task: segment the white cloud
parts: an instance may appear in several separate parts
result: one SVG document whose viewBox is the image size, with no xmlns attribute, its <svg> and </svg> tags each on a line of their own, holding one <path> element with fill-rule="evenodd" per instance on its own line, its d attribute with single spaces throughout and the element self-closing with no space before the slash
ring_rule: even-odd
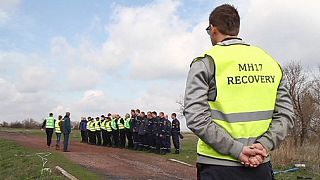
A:
<svg viewBox="0 0 320 180">
<path fill-rule="evenodd" d="M 85 90 L 93 88 L 99 83 L 101 75 L 98 71 L 97 73 L 98 70 L 91 69 L 87 67 L 72 67 L 70 68 L 69 77 L 69 83 L 70 89 L 79 91 L 81 90 Z"/>
<path fill-rule="evenodd" d="M 17 87 L 20 91 L 27 92 L 49 91 L 55 90 L 55 80 L 56 80 L 54 76 L 57 75 L 54 70 L 50 69 L 46 66 L 40 65 L 31 65 L 33 66 L 28 66 L 23 69 L 22 70 L 19 75 L 20 76 L 18 79 Z"/>
<path fill-rule="evenodd" d="M 247 40 L 265 49 L 282 63 L 284 64 L 287 62 L 294 60 L 302 61 L 304 64 L 309 65 L 319 64 L 320 55 L 317 53 L 317 49 L 320 45 L 320 23 L 318 19 L 318 7 L 320 7 L 320 1 L 313 0 L 311 1 L 295 1 L 295 2 L 288 0 L 281 1 L 273 0 L 265 0 L 255 1 L 251 0 L 247 7 L 247 11 L 243 8 L 242 28 L 241 30 L 243 35 L 247 38 Z"/>
<path fill-rule="evenodd" d="M 0 3 L 0 25 L 3 25 L 9 21 L 14 16 L 20 5 L 20 0 L 1 0 Z"/>
</svg>

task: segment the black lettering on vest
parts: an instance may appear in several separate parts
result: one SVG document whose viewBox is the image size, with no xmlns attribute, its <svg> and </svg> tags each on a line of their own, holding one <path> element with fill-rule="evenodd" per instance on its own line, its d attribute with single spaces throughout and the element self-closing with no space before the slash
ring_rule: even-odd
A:
<svg viewBox="0 0 320 180">
<path fill-rule="evenodd" d="M 254 71 L 254 64 L 247 64 L 248 68 L 248 71 Z"/>
<path fill-rule="evenodd" d="M 244 84 L 248 83 L 247 78 L 248 80 L 247 76 L 242 76 L 242 83 Z"/>
<path fill-rule="evenodd" d="M 253 83 L 254 81 L 254 80 L 253 76 L 248 76 L 248 79 L 249 83 Z"/>
<path fill-rule="evenodd" d="M 246 64 L 243 64 L 243 66 L 240 64 L 238 64 L 239 68 L 239 71 L 247 71 Z"/>
<path fill-rule="evenodd" d="M 275 76 L 270 76 L 271 80 L 272 78 L 272 83 L 276 82 L 275 81 Z"/>
<path fill-rule="evenodd" d="M 241 81 L 240 76 L 235 76 L 235 84 L 241 84 Z"/>
<path fill-rule="evenodd" d="M 262 83 L 266 83 L 265 78 L 267 76 L 260 76 L 261 82 Z"/>
<path fill-rule="evenodd" d="M 233 79 L 233 77 L 227 77 L 228 81 L 228 85 L 233 84 L 234 84 Z"/>
<path fill-rule="evenodd" d="M 256 75 L 254 76 L 253 77 L 256 83 L 257 82 L 258 84 L 259 80 L 259 76 L 257 77 Z"/>
<path fill-rule="evenodd" d="M 271 83 L 270 78 L 270 76 L 265 76 L 266 80 L 266 83 Z"/>
</svg>

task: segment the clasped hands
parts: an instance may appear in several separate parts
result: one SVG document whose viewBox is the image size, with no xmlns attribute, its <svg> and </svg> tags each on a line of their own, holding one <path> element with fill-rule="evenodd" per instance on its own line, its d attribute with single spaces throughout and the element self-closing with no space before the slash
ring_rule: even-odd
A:
<svg viewBox="0 0 320 180">
<path fill-rule="evenodd" d="M 259 143 L 255 143 L 250 146 L 245 146 L 240 154 L 239 158 L 242 164 L 243 164 L 247 167 L 256 167 L 263 163 L 265 159 L 268 155 L 268 152 L 266 148 Z"/>
</svg>

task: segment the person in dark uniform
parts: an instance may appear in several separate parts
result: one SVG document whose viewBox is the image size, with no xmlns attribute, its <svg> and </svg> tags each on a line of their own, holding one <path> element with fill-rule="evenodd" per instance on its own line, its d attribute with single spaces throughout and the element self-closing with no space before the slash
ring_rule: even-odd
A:
<svg viewBox="0 0 320 180">
<path fill-rule="evenodd" d="M 173 144 L 175 149 L 175 153 L 178 154 L 180 153 L 180 141 L 179 137 L 181 136 L 180 131 L 180 123 L 178 119 L 176 117 L 176 113 L 172 113 L 171 117 L 172 119 L 172 129 L 171 131 Z"/>
<path fill-rule="evenodd" d="M 79 128 L 81 132 L 81 142 L 83 143 L 87 143 L 87 138 L 88 140 L 87 135 L 87 131 L 86 133 L 87 127 L 87 121 L 85 117 L 81 117 L 81 121 L 79 125 Z"/>
<path fill-rule="evenodd" d="M 151 133 L 152 135 L 151 146 L 150 144 L 151 148 L 151 151 L 155 153 L 157 152 L 157 148 L 158 136 L 158 127 L 159 117 L 157 116 L 157 112 L 153 111 L 152 114 L 152 129 Z"/>
<path fill-rule="evenodd" d="M 164 112 L 160 112 L 159 114 L 159 118 L 156 120 L 158 120 L 157 125 L 157 136 L 156 149 L 156 153 L 163 154 L 163 151 L 160 150 L 163 149 L 163 145 L 162 141 L 164 140 L 164 131 L 165 131 L 163 126 L 164 120 Z"/>
<path fill-rule="evenodd" d="M 165 137 L 164 144 L 164 150 L 166 153 L 170 153 L 171 151 L 171 130 L 172 126 L 171 128 L 171 123 L 168 119 L 168 115 L 165 115 L 164 124 L 165 135 L 164 139 Z"/>
<path fill-rule="evenodd" d="M 124 127 L 125 122 L 123 118 L 119 116 L 121 115 L 117 114 L 116 116 L 119 132 L 119 140 L 120 142 L 119 147 L 121 148 L 125 148 L 126 141 L 125 130 L 126 132 L 125 127 L 125 125 Z"/>
<path fill-rule="evenodd" d="M 146 116 L 144 112 L 141 112 L 139 117 L 137 118 L 140 118 L 140 124 L 138 132 L 140 143 L 139 141 L 139 145 L 138 150 L 142 151 L 143 150 L 147 150 L 146 131 L 147 120 Z"/>
<path fill-rule="evenodd" d="M 153 145 L 152 140 L 152 136 L 153 122 L 152 113 L 150 112 L 148 112 L 147 115 L 146 133 L 146 139 L 147 149 L 150 153 L 152 151 L 152 147 Z"/>
<path fill-rule="evenodd" d="M 139 139 L 139 135 L 138 133 L 140 125 L 141 120 L 140 115 L 140 111 L 138 108 L 137 110 L 131 113 L 133 118 L 132 120 L 133 124 L 133 140 L 134 150 L 138 150 L 140 141 Z"/>
<path fill-rule="evenodd" d="M 158 132 L 158 140 L 159 146 L 158 144 L 160 151 L 158 152 L 162 155 L 165 155 L 166 153 L 166 126 L 164 114 L 165 113 L 161 112 L 159 114 Z"/>
</svg>

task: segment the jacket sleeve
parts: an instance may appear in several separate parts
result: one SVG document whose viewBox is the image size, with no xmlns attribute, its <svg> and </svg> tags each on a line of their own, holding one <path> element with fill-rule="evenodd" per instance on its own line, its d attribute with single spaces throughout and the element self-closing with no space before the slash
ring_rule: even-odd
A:
<svg viewBox="0 0 320 180">
<path fill-rule="evenodd" d="M 184 114 L 188 128 L 192 131 L 202 140 L 209 145 L 222 154 L 229 154 L 234 157 L 238 158 L 243 148 L 243 144 L 233 139 L 225 130 L 215 123 L 212 120 L 210 107 L 207 100 L 211 97 L 215 97 L 216 91 L 212 91 L 212 89 L 215 89 L 215 83 L 211 80 L 216 77 L 214 77 L 214 65 L 213 61 L 211 57 L 205 57 L 201 59 L 194 62 L 191 66 L 188 76 L 186 86 L 184 104 Z"/>
<path fill-rule="evenodd" d="M 283 78 L 280 84 L 278 89 L 276 102 L 271 124 L 268 131 L 261 136 L 261 137 L 257 139 L 257 142 L 259 142 L 265 147 L 269 149 L 267 150 L 272 150 L 278 147 L 280 144 L 288 134 L 290 129 L 292 129 L 294 125 L 294 115 L 293 106 L 290 95 L 289 95 L 285 76 L 283 76 Z"/>
</svg>

